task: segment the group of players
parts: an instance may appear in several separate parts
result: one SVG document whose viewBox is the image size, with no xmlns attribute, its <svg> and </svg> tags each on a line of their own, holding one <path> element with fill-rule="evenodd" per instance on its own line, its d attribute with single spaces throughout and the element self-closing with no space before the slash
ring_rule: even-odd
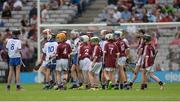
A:
<svg viewBox="0 0 180 102">
<path fill-rule="evenodd" d="M 64 31 L 54 35 L 50 29 L 46 29 L 42 31 L 47 41 L 45 43 L 42 49 L 43 55 L 39 65 L 40 65 L 39 71 L 44 75 L 45 79 L 44 85 L 44 89 L 49 89 L 53 88 L 57 90 L 60 89 L 67 89 L 67 84 L 71 76 L 73 81 L 71 89 L 75 88 L 82 89 L 90 89 L 95 90 L 100 88 L 105 89 L 128 89 L 132 88 L 133 84 L 136 79 L 138 72 L 142 71 L 142 80 L 141 89 L 147 88 L 147 83 L 149 78 L 153 78 L 160 86 L 161 89 L 163 89 L 164 84 L 158 77 L 154 75 L 154 61 L 157 54 L 155 48 L 151 43 L 152 36 L 145 34 L 143 30 L 141 30 L 138 33 L 137 56 L 135 65 L 137 66 L 134 69 L 127 66 L 130 66 L 131 59 L 130 48 L 128 41 L 125 37 L 126 33 L 122 30 L 111 32 L 106 31 L 108 30 L 100 30 L 100 37 L 94 36 L 92 32 L 88 32 L 80 36 L 80 32 L 77 30 L 73 30 L 69 33 L 71 38 L 72 39 L 68 39 L 68 33 Z M 21 47 L 16 44 L 12 44 L 11 40 L 18 40 L 17 33 L 15 38 L 9 39 L 6 46 L 8 50 L 10 59 L 9 64 L 11 69 L 20 65 L 20 62 L 14 64 L 14 60 L 18 60 L 15 58 L 18 57 L 20 61 L 20 51 Z M 127 79 L 127 74 L 126 72 L 127 68 L 130 68 L 134 74 L 133 75 L 132 79 L 129 83 Z M 10 82 L 12 77 L 10 69 L 7 88 L 10 89 Z M 18 56 L 11 56 L 12 52 L 14 53 L 18 53 Z M 17 83 L 17 89 L 21 88 L 19 83 Z M 15 45 L 15 49 L 15 50 L 11 48 Z M 18 77 L 16 82 L 20 82 L 19 81 Z M 16 71 L 17 75 L 18 75 L 19 71 Z"/>
</svg>

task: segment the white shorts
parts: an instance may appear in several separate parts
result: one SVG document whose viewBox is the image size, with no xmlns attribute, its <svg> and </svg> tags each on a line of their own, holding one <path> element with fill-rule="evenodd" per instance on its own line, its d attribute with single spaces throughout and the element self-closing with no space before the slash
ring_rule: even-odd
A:
<svg viewBox="0 0 180 102">
<path fill-rule="evenodd" d="M 114 72 L 115 70 L 115 68 L 110 68 L 108 67 L 103 70 L 110 72 Z"/>
<path fill-rule="evenodd" d="M 82 60 L 80 60 L 79 65 L 79 69 L 83 71 L 89 71 L 89 69 L 91 65 L 91 60 L 89 58 L 85 58 Z"/>
<path fill-rule="evenodd" d="M 124 57 L 120 57 L 118 60 L 118 65 L 125 65 L 126 63 L 126 59 L 128 58 Z"/>
<path fill-rule="evenodd" d="M 56 63 L 56 70 L 59 71 L 67 71 L 68 69 L 68 59 L 60 59 L 56 61 L 57 65 Z"/>
<path fill-rule="evenodd" d="M 148 72 L 155 72 L 155 68 L 153 64 L 152 66 L 150 66 L 144 69 Z"/>
<path fill-rule="evenodd" d="M 89 69 L 90 72 L 95 72 L 93 73 L 99 74 L 99 73 L 102 68 L 102 62 L 96 62 L 93 67 L 91 62 L 91 65 Z"/>
</svg>

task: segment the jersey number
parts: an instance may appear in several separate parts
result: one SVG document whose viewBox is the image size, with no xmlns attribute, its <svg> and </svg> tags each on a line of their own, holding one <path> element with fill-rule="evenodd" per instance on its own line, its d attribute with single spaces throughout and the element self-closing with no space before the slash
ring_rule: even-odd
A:
<svg viewBox="0 0 180 102">
<path fill-rule="evenodd" d="M 89 51 L 89 49 L 85 49 L 85 55 L 88 55 Z"/>
<path fill-rule="evenodd" d="M 9 49 L 14 50 L 14 44 L 11 44 L 11 48 Z"/>
<path fill-rule="evenodd" d="M 114 53 L 113 52 L 113 48 L 110 48 L 110 54 Z"/>
<path fill-rule="evenodd" d="M 48 50 L 49 53 L 54 51 L 54 46 L 50 46 L 49 45 Z"/>
<path fill-rule="evenodd" d="M 67 54 L 67 50 L 65 49 L 64 48 L 63 54 Z"/>
</svg>

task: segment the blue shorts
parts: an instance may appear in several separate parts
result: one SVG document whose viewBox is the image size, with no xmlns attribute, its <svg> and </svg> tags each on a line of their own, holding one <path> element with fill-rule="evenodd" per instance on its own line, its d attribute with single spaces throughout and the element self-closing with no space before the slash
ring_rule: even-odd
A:
<svg viewBox="0 0 180 102">
<path fill-rule="evenodd" d="M 19 57 L 17 58 L 9 58 L 9 65 L 12 66 L 17 67 L 15 66 L 21 65 L 21 58 Z"/>
<path fill-rule="evenodd" d="M 76 64 L 74 65 L 78 64 L 78 54 L 77 53 L 75 54 L 74 55 L 72 59 L 72 64 Z"/>
<path fill-rule="evenodd" d="M 45 67 L 49 69 L 55 69 L 56 67 L 56 59 L 55 59 L 51 61 L 46 64 Z"/>
</svg>

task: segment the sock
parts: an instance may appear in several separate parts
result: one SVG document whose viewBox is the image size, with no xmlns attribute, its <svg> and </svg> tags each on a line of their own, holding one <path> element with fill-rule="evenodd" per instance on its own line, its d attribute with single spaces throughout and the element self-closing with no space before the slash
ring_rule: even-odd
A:
<svg viewBox="0 0 180 102">
<path fill-rule="evenodd" d="M 8 83 L 7 88 L 8 89 L 10 89 L 10 85 Z"/>
<path fill-rule="evenodd" d="M 163 82 L 161 81 L 159 81 L 159 85 L 162 86 L 163 84 Z"/>
<path fill-rule="evenodd" d="M 128 84 L 132 87 L 133 86 L 133 82 L 131 82 Z"/>
<path fill-rule="evenodd" d="M 141 89 L 144 90 L 144 84 L 141 84 Z"/>
<path fill-rule="evenodd" d="M 20 84 L 18 82 L 16 85 L 17 90 L 18 89 L 20 89 Z"/>
<path fill-rule="evenodd" d="M 105 89 L 106 88 L 106 84 L 104 83 L 102 83 L 102 89 Z"/>
<path fill-rule="evenodd" d="M 124 81 L 123 86 L 125 89 L 127 86 L 127 81 Z"/>
<path fill-rule="evenodd" d="M 120 83 L 120 89 L 123 89 L 123 83 Z"/>
<path fill-rule="evenodd" d="M 147 88 L 147 84 L 144 84 L 144 88 Z"/>
</svg>

